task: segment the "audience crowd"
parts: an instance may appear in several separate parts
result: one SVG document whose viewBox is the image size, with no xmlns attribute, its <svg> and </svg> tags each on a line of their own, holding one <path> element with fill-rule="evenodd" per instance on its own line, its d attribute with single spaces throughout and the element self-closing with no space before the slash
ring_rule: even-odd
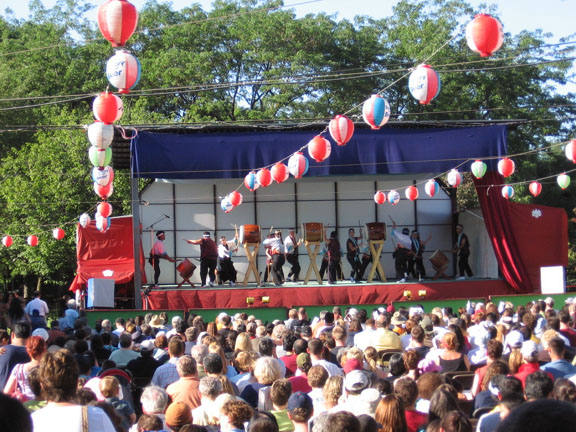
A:
<svg viewBox="0 0 576 432">
<path fill-rule="evenodd" d="M 56 431 L 73 432 L 212 431 L 415 432 L 576 431 L 576 301 L 556 306 L 551 298 L 522 305 L 485 303 L 471 304 L 458 310 L 436 308 L 383 306 L 373 310 L 335 307 L 310 318 L 304 308 L 290 310 L 287 316 L 268 323 L 242 312 L 231 316 L 223 312 L 211 323 L 196 315 L 167 317 L 163 312 L 99 321 L 89 328 L 85 315 L 73 300 L 61 303 L 57 318 L 50 322 L 47 305 L 37 292 L 27 305 L 14 294 L 0 313 L 0 409 L 1 432 Z"/>
</svg>

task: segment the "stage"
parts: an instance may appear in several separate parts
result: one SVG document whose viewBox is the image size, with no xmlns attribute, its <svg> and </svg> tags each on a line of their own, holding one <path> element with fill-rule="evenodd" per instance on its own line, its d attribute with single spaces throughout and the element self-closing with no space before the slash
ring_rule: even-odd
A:
<svg viewBox="0 0 576 432">
<path fill-rule="evenodd" d="M 288 308 L 301 305 L 317 306 L 326 305 L 343 305 L 378 304 L 402 301 L 461 299 L 486 298 L 490 296 L 517 294 L 504 280 L 481 279 L 479 280 L 446 280 L 398 283 L 394 282 L 374 282 L 369 284 L 365 282 L 353 284 L 343 281 L 334 285 L 311 283 L 307 285 L 289 283 L 279 287 L 274 286 L 260 287 L 250 284 L 246 287 L 241 286 L 231 287 L 226 286 L 210 288 L 182 288 L 168 287 L 150 290 L 143 300 L 144 305 L 148 304 L 149 309 L 175 310 L 190 309 L 225 309 L 255 307 L 281 307 Z M 410 291 L 410 298 L 405 296 L 405 291 Z"/>
</svg>

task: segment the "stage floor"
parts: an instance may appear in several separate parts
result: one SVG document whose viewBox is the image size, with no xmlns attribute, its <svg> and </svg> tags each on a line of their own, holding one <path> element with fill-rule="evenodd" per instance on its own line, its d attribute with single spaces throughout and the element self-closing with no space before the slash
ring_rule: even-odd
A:
<svg viewBox="0 0 576 432">
<path fill-rule="evenodd" d="M 150 309 L 219 309 L 253 307 L 290 307 L 304 305 L 308 306 L 359 304 L 376 304 L 410 300 L 433 300 L 486 298 L 490 296 L 515 294 L 514 290 L 503 280 L 485 279 L 472 279 L 470 280 L 429 280 L 401 283 L 393 282 L 353 283 L 342 281 L 334 285 L 311 283 L 307 285 L 288 283 L 280 287 L 274 286 L 259 287 L 252 283 L 247 286 L 238 285 L 234 287 L 224 286 L 209 288 L 200 288 L 168 286 L 150 290 L 147 298 Z M 405 291 L 410 291 L 411 299 L 405 296 Z M 419 291 L 426 291 L 425 296 L 420 296 Z M 253 299 L 253 303 L 246 302 L 249 298 Z M 147 299 L 143 298 L 144 305 Z"/>
</svg>

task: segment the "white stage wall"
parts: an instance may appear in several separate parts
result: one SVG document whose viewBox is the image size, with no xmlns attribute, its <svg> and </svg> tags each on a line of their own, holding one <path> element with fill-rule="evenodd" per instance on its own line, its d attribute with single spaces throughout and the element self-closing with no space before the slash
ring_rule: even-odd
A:
<svg viewBox="0 0 576 432">
<path fill-rule="evenodd" d="M 165 246 L 169 255 L 178 259 L 189 258 L 199 267 L 199 247 L 186 243 L 182 238 L 199 239 L 204 231 L 210 231 L 216 242 L 222 234 L 230 239 L 234 238 L 234 225 L 257 224 L 261 226 L 264 238 L 271 226 L 282 230 L 284 236 L 288 234 L 288 228 L 295 227 L 300 236 L 302 222 L 321 222 L 328 226 L 328 232 L 332 231 L 336 224 L 340 242 L 345 250 L 348 227 L 355 227 L 357 234 L 359 223 L 366 238 L 364 224 L 368 222 L 386 222 L 388 234 L 392 231 L 390 217 L 396 221 L 399 227 L 418 228 L 422 240 L 433 234 L 424 254 L 427 276 L 435 274 L 427 258 L 436 250 L 441 250 L 452 260 L 451 204 L 448 195 L 442 191 L 432 199 L 425 194 L 423 184 L 428 177 L 424 177 L 414 180 L 405 176 L 369 177 L 364 176 L 344 178 L 304 178 L 295 182 L 292 178 L 282 184 L 274 184 L 251 193 L 242 188 L 243 204 L 227 214 L 220 209 L 220 199 L 235 189 L 240 183 L 239 179 L 214 181 L 203 180 L 185 181 L 172 183 L 159 181 L 153 183 L 141 193 L 140 217 L 144 230 L 142 235 L 143 249 L 147 257 L 151 247 L 151 232 L 150 225 L 159 220 L 152 230 L 166 230 Z M 372 198 L 377 189 L 386 191 L 411 185 L 415 181 L 421 182 L 419 199 L 413 202 L 404 198 L 404 191 L 400 191 L 402 199 L 395 207 L 388 203 L 377 205 Z M 381 261 L 387 278 L 395 278 L 394 264 L 392 259 L 393 243 L 387 239 Z M 161 259 L 161 284 L 174 284 L 181 280 L 173 264 Z M 243 280 L 247 265 L 245 254 L 241 246 L 234 260 L 239 282 Z M 476 274 L 489 276 L 484 270 L 479 273 L 478 250 L 480 243 L 473 234 L 470 240 L 473 246 L 471 258 Z M 300 250 L 301 280 L 305 275 L 309 262 L 304 244 Z M 263 272 L 265 268 L 264 248 L 260 246 L 258 268 Z M 345 277 L 349 278 L 350 266 L 343 257 L 343 268 Z M 146 273 L 149 281 L 153 279 L 153 269 L 146 263 Z M 191 278 L 194 283 L 199 283 L 199 268 Z M 447 272 L 452 275 L 452 262 Z M 286 275 L 290 266 L 284 266 Z M 367 278 L 370 266 L 364 274 Z M 368 247 L 365 240 L 363 246 Z"/>
</svg>

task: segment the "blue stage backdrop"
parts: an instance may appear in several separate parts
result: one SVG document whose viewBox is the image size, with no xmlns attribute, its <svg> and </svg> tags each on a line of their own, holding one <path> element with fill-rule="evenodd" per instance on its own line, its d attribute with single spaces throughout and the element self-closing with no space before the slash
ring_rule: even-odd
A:
<svg viewBox="0 0 576 432">
<path fill-rule="evenodd" d="M 471 162 L 477 158 L 499 157 L 507 154 L 507 126 L 499 125 L 477 127 L 404 129 L 400 128 L 383 128 L 379 130 L 357 129 L 351 141 L 341 148 L 332 141 L 332 153 L 329 159 L 320 164 L 313 161 L 305 149 L 303 154 L 309 158 L 310 166 L 307 176 L 329 176 L 393 174 L 442 173 L 469 160 Z M 252 169 L 257 169 L 287 158 L 314 137 L 314 133 L 309 131 L 251 131 L 228 133 L 204 133 L 200 132 L 180 134 L 141 132 L 131 142 L 132 168 L 134 177 L 177 179 L 197 179 L 242 178 Z M 487 161 L 489 169 L 496 169 L 497 160 Z M 470 170 L 470 163 L 466 163 L 458 169 L 465 171 Z M 331 139 L 327 133 L 326 138 Z"/>
</svg>

